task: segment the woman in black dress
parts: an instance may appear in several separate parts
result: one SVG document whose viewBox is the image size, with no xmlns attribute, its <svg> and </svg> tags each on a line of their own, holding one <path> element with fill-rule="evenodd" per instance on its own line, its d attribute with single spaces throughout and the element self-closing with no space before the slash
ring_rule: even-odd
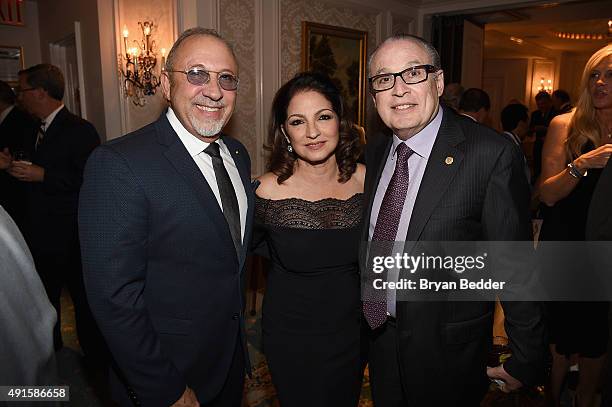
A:
<svg viewBox="0 0 612 407">
<path fill-rule="evenodd" d="M 271 263 L 263 307 L 263 346 L 281 406 L 353 407 L 358 404 L 362 373 L 360 357 L 360 284 L 357 260 L 365 167 L 357 162 L 361 147 L 358 133 L 348 119 L 339 91 L 327 76 L 302 72 L 278 90 L 274 100 L 268 142 L 270 153 L 267 173 L 259 178 L 261 183 L 256 192 L 256 239 L 266 243 Z"/>
<path fill-rule="evenodd" d="M 543 164 L 540 189 L 540 200 L 550 207 L 546 212 L 540 236 L 541 240 L 558 241 L 584 241 L 587 215 L 592 195 L 601 172 L 612 152 L 612 44 L 595 52 L 586 64 L 582 77 L 580 98 L 574 110 L 554 118 L 550 124 L 543 151 Z M 605 358 L 608 339 L 608 302 L 556 302 L 549 305 L 549 320 L 553 365 L 551 375 L 551 395 L 557 406 L 562 384 L 570 363 L 570 356 L 577 355 L 579 362 L 580 377 L 577 389 L 577 406 L 591 406 L 594 400 Z"/>
</svg>

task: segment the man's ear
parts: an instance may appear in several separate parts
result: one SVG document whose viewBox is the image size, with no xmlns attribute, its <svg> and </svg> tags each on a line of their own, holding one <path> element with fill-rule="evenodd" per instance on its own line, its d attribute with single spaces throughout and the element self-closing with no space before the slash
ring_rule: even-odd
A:
<svg viewBox="0 0 612 407">
<path fill-rule="evenodd" d="M 371 93 L 369 94 L 371 95 L 373 102 L 375 109 L 377 106 L 375 94 Z"/>
<path fill-rule="evenodd" d="M 163 94 L 165 99 L 169 101 L 171 93 L 170 94 L 171 87 L 170 78 L 169 80 L 169 75 L 167 72 L 163 72 L 161 76 L 161 83 Z"/>
<path fill-rule="evenodd" d="M 438 74 L 437 72 L 436 79 L 436 85 L 437 89 L 438 97 L 442 96 L 444 88 L 444 74 L 442 70 L 440 70 Z"/>
</svg>

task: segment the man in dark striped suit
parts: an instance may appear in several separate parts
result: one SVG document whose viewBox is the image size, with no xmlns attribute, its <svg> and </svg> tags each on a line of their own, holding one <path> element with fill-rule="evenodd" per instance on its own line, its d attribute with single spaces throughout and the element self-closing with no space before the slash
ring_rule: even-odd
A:
<svg viewBox="0 0 612 407">
<path fill-rule="evenodd" d="M 379 116 L 392 131 L 394 136 L 370 139 L 366 152 L 367 174 L 365 183 L 366 207 L 363 240 L 368 242 L 385 241 L 439 242 L 464 241 L 527 241 L 531 239 L 529 215 L 529 187 L 523 171 L 523 159 L 514 144 L 491 129 L 438 105 L 445 84 L 439 56 L 434 48 L 420 37 L 399 34 L 386 40 L 372 54 L 369 65 L 370 88 Z M 364 314 L 371 328 L 369 361 L 373 396 L 376 407 L 399 406 L 477 406 L 486 391 L 489 377 L 500 381 L 507 391 L 538 381 L 545 351 L 544 334 L 540 306 L 526 302 L 505 302 L 506 324 L 513 356 L 501 366 L 487 369 L 487 353 L 491 347 L 493 303 L 481 301 L 447 302 L 400 301 L 393 290 L 381 298 L 364 298 Z M 399 276 L 389 272 L 387 279 L 392 281 Z"/>
</svg>

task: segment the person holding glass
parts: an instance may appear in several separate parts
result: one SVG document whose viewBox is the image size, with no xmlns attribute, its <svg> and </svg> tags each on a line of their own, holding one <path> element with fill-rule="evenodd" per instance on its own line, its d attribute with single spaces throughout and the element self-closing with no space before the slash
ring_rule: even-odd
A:
<svg viewBox="0 0 612 407">
<path fill-rule="evenodd" d="M 362 369 L 360 357 L 360 295 L 358 265 L 358 255 L 365 167 L 357 162 L 361 148 L 359 136 L 349 119 L 339 91 L 328 77 L 314 73 L 300 73 L 280 88 L 274 99 L 268 141 L 269 152 L 268 171 L 258 179 L 261 183 L 256 192 L 255 213 L 255 240 L 266 246 L 272 263 L 263 304 L 263 334 L 264 350 L 281 405 L 294 407 L 307 406 L 329 407 L 356 406 L 359 398 Z"/>
<path fill-rule="evenodd" d="M 545 216 L 540 236 L 540 240 L 557 241 L 584 241 L 588 210 L 592 196 L 603 168 L 607 163 L 612 152 L 612 43 L 593 53 L 586 65 L 581 78 L 579 101 L 573 111 L 555 117 L 551 122 L 543 149 L 540 200 L 549 207 Z M 608 334 L 608 302 L 566 302 L 550 304 L 549 315 L 551 350 L 553 361 L 551 377 L 551 396 L 558 406 L 562 384 L 570 364 L 570 356 L 577 355 L 579 359 L 580 378 L 577 390 L 577 406 L 588 406 L 593 402 L 597 389 L 607 350 Z"/>
</svg>

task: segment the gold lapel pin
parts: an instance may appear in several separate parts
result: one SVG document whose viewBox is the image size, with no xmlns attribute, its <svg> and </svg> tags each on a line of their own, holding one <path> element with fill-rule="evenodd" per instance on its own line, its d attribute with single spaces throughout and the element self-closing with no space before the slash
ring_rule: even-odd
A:
<svg viewBox="0 0 612 407">
<path fill-rule="evenodd" d="M 445 160 L 445 164 L 449 165 L 453 164 L 454 160 L 455 159 L 451 156 L 447 156 Z"/>
<path fill-rule="evenodd" d="M 238 149 L 237 151 L 236 149 L 235 154 L 238 155 L 239 153 Z"/>
</svg>

